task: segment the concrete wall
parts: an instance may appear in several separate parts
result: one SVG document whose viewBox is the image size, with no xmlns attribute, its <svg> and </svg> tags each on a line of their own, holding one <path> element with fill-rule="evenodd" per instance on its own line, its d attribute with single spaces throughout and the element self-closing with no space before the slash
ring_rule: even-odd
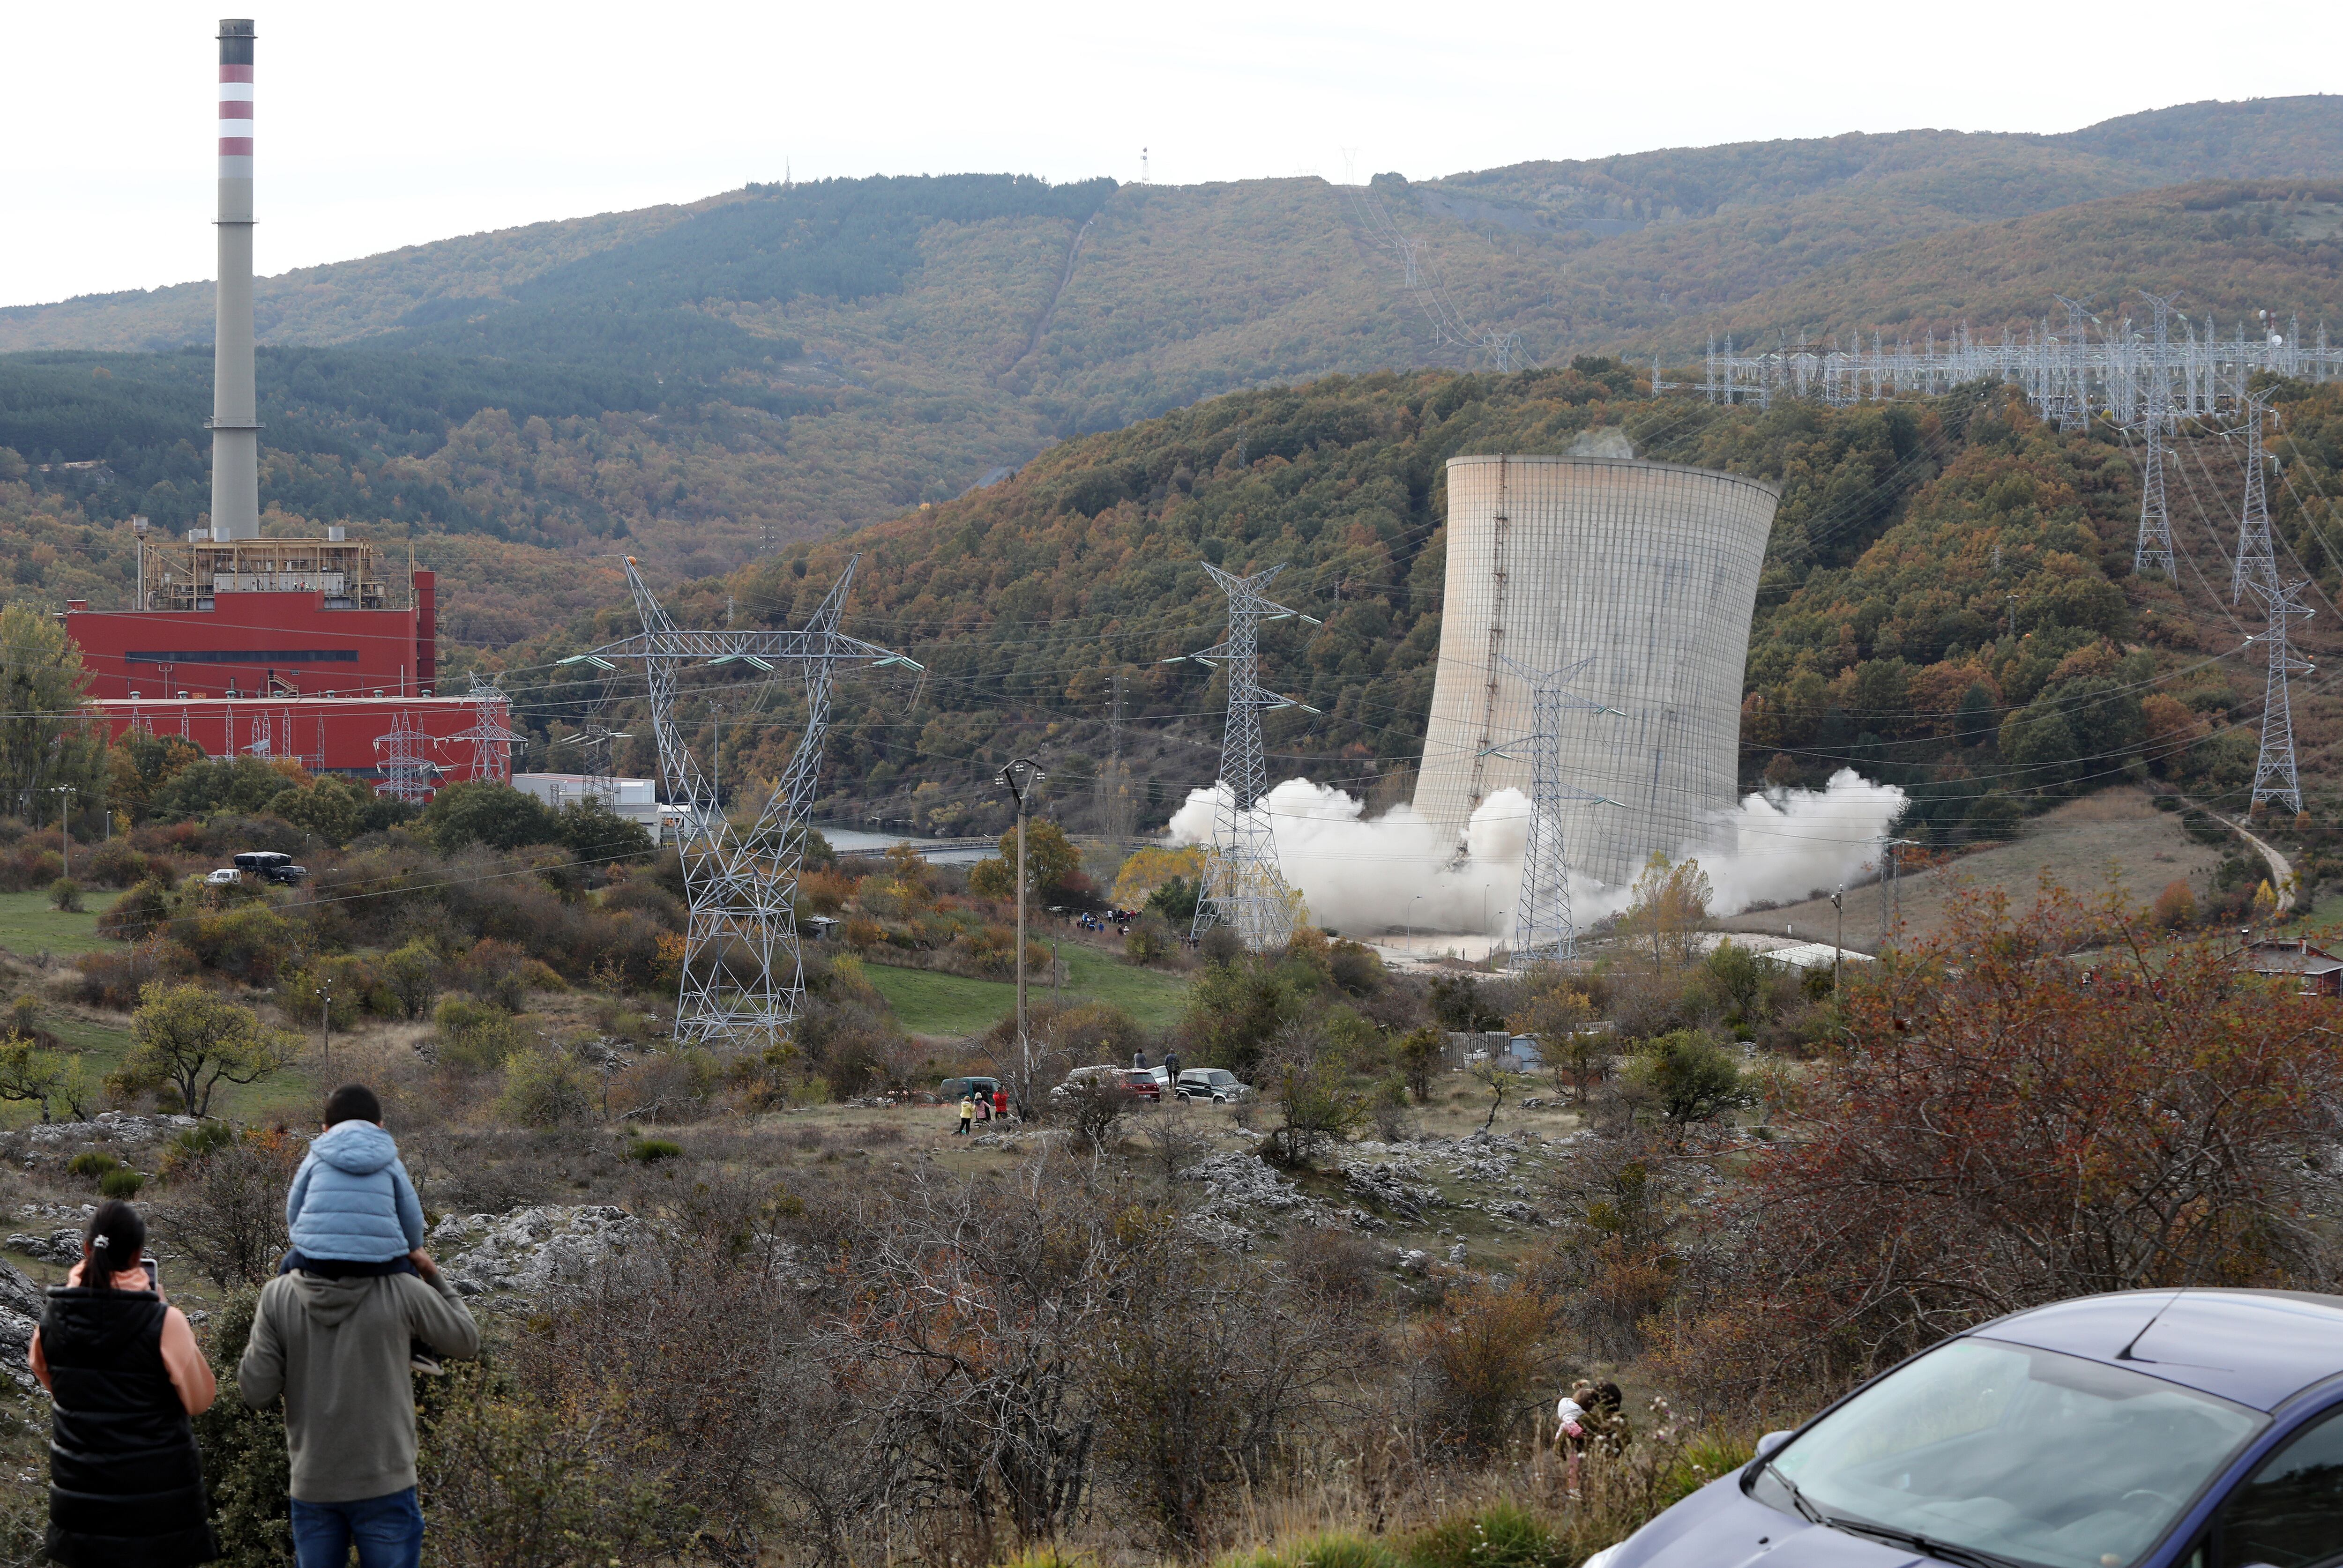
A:
<svg viewBox="0 0 2343 1568">
<path fill-rule="evenodd" d="M 1564 714 L 1561 749 L 1564 784 L 1622 802 L 1620 806 L 1565 805 L 1561 821 L 1574 868 L 1607 884 L 1631 881 L 1652 851 L 1715 846 L 1735 799 L 1738 724 L 1750 617 L 1778 493 L 1771 484 L 1720 473 L 1619 457 L 1454 457 L 1448 465 L 1448 528 L 1443 640 L 1416 806 L 1433 820 L 1460 832 L 1477 803 L 1500 788 L 1530 789 L 1526 747 L 1516 760 L 1479 754 L 1526 733 L 1532 723 L 1528 685 L 1495 659 L 1501 654 L 1534 669 L 1552 669 L 1594 657 L 1572 689 L 1625 715 Z"/>
</svg>

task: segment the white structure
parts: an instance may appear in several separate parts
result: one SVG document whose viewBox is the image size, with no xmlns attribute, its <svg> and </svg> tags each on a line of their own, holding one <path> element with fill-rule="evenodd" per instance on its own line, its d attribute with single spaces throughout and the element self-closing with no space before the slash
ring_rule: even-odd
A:
<svg viewBox="0 0 2343 1568">
<path fill-rule="evenodd" d="M 662 809 L 657 798 L 657 783 L 651 779 L 558 773 L 515 773 L 510 779 L 513 788 L 538 798 L 555 809 L 588 799 L 601 799 L 616 814 L 640 826 L 656 845 L 673 836 L 662 834 Z"/>
<path fill-rule="evenodd" d="M 1553 807 L 1574 871 L 1611 886 L 1631 882 L 1654 849 L 1674 855 L 1715 845 L 1735 803 L 1742 684 L 1755 596 L 1779 490 L 1763 480 L 1634 459 L 1622 437 L 1581 449 L 1620 456 L 1462 457 L 1449 461 L 1447 551 L 1441 651 L 1415 808 L 1460 837 L 1473 810 L 1498 789 L 1533 792 L 1530 761 L 1493 753 L 1536 726 L 1533 692 L 1520 668 L 1555 670 L 1586 661 L 1570 686 L 1584 702 L 1551 716 L 1562 779 L 1569 792 Z"/>
</svg>

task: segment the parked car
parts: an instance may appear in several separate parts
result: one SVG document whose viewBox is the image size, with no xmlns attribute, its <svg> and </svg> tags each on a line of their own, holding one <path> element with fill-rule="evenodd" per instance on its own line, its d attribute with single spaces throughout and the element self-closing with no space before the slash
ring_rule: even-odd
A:
<svg viewBox="0 0 2343 1568">
<path fill-rule="evenodd" d="M 1121 1073 L 1130 1070 L 1114 1064 L 1094 1064 L 1071 1069 L 1063 1081 L 1050 1091 L 1051 1097 L 1061 1099 L 1098 1081 L 1120 1083 Z"/>
<path fill-rule="evenodd" d="M 944 1079 L 940 1085 L 939 1095 L 944 1101 L 956 1102 L 970 1094 L 990 1099 L 1001 1086 L 996 1079 L 987 1076 L 969 1076 Z"/>
<path fill-rule="evenodd" d="M 241 873 L 233 867 L 216 869 L 207 874 L 204 881 L 206 886 L 233 886 L 241 882 Z"/>
<path fill-rule="evenodd" d="M 255 877 L 265 882 L 282 885 L 296 885 L 307 878 L 307 868 L 292 863 L 290 855 L 271 851 L 247 851 L 235 855 L 234 861 L 237 872 Z"/>
<path fill-rule="evenodd" d="M 2010 1315 L 1947 1340 L 1861 1386 L 1795 1431 L 1765 1435 L 1748 1466 L 1712 1483 L 1585 1563 L 1584 1568 L 1705 1568 L 1762 1557 L 1769 1568 L 1892 1568 L 1924 1563 L 1962 1568 L 2315 1568 L 2343 1563 L 2343 1296 L 2271 1291 L 2165 1288 L 2080 1298 Z"/>
<path fill-rule="evenodd" d="M 1129 1091 L 1135 1097 L 1153 1102 L 1161 1102 L 1164 1096 L 1164 1090 L 1156 1070 L 1143 1069 L 1127 1069 L 1122 1070 L 1122 1081 Z"/>
<path fill-rule="evenodd" d="M 1252 1093 L 1251 1087 L 1240 1081 L 1228 1070 L 1217 1069 L 1183 1069 L 1179 1075 L 1178 1093 L 1184 1099 L 1207 1100 L 1213 1103 L 1227 1103 L 1248 1098 Z"/>
</svg>

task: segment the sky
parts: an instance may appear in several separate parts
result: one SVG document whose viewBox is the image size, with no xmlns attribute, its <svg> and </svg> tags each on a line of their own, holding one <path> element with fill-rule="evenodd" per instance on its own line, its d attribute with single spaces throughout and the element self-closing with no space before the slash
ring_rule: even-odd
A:
<svg viewBox="0 0 2343 1568">
<path fill-rule="evenodd" d="M 2276 45 L 2337 36 L 2332 0 L 2253 2 L 2208 27 L 2202 9 L 2148 0 L 2080 38 L 2038 5 L 1976 0 L 1956 9 L 1860 4 L 1581 5 L 1487 0 L 1474 6 L 1254 4 L 785 5 L 672 0 L 659 5 L 417 0 L 393 7 L 269 0 L 256 12 L 257 268 L 265 275 L 466 233 L 704 196 L 759 179 L 980 171 L 1184 184 L 1312 173 L 1334 181 L 1393 169 L 1415 179 L 1542 158 L 1587 157 L 1659 147 L 1912 128 L 2057 132 L 2173 103 L 2314 93 L 2341 86 L 2331 49 Z M 75 4 L 12 6 L 7 25 L 20 148 L 9 236 L 0 242 L 0 306 L 211 276 L 216 8 L 154 0 Z"/>
</svg>

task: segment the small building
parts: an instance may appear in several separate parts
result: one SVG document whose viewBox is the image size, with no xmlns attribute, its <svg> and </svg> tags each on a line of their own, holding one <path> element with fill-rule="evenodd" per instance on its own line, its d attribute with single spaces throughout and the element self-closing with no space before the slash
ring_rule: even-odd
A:
<svg viewBox="0 0 2343 1568">
<path fill-rule="evenodd" d="M 2343 959 L 2302 939 L 2288 940 L 2267 938 L 2248 942 L 2241 952 L 2242 967 L 2260 976 L 2292 976 L 2299 980 L 2299 995 L 2330 997 L 2343 996 Z"/>
<path fill-rule="evenodd" d="M 662 833 L 663 810 L 657 798 L 657 785 L 652 779 L 560 773 L 515 773 L 510 780 L 514 789 L 534 796 L 557 811 L 568 805 L 588 799 L 600 799 L 614 813 L 641 827 L 656 845 L 674 835 Z"/>
</svg>

